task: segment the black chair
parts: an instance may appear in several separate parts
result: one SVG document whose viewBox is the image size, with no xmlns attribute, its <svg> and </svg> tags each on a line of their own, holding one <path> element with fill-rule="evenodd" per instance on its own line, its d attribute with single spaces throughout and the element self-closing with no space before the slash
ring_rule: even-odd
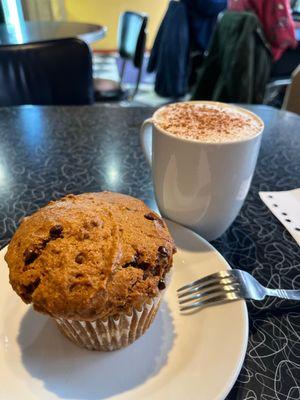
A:
<svg viewBox="0 0 300 400">
<path fill-rule="evenodd" d="M 120 77 L 119 82 L 98 78 L 94 79 L 95 97 L 96 101 L 115 101 L 130 97 L 132 99 L 138 91 L 141 77 L 145 46 L 146 42 L 146 29 L 148 18 L 145 14 L 140 14 L 135 12 L 127 11 L 120 16 L 118 36 L 118 51 L 122 61 Z M 138 70 L 137 78 L 135 88 L 132 93 L 130 93 L 122 88 L 122 83 L 127 61 L 131 61 Z"/>
<path fill-rule="evenodd" d="M 43 42 L 25 45 L 0 46 L 0 106 L 7 106 L 27 104 L 42 105 L 74 105 L 91 104 L 94 100 L 92 72 L 92 59 L 90 50 L 87 44 L 77 38 Z"/>
</svg>

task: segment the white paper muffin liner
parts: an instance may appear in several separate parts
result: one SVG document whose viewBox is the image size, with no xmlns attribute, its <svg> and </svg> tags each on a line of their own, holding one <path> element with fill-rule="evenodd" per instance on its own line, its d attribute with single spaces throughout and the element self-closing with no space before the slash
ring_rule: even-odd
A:
<svg viewBox="0 0 300 400">
<path fill-rule="evenodd" d="M 99 319 L 92 321 L 78 321 L 60 318 L 54 318 L 61 333 L 78 346 L 91 350 L 104 351 L 109 351 L 116 350 L 128 346 L 144 334 L 154 319 L 159 307 L 160 302 L 169 285 L 171 279 L 172 271 L 169 271 L 164 278 L 166 288 L 160 291 L 156 297 L 147 301 L 140 309 L 132 308 L 131 314 L 122 313 L 117 318 L 109 317 L 105 320 Z"/>
<path fill-rule="evenodd" d="M 158 309 L 162 294 L 160 293 L 157 297 L 144 304 L 140 309 L 132 309 L 132 315 L 122 314 L 116 319 L 109 317 L 105 320 L 100 319 L 93 321 L 78 321 L 67 319 L 55 319 L 59 329 L 65 336 L 78 346 L 86 348 L 90 350 L 107 351 L 116 350 L 127 346 L 143 335 L 153 320 Z"/>
</svg>

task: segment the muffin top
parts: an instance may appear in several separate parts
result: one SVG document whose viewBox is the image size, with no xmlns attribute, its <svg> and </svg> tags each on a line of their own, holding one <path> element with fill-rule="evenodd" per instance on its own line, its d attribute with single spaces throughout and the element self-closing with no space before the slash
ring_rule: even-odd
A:
<svg viewBox="0 0 300 400">
<path fill-rule="evenodd" d="M 130 313 L 132 307 L 138 308 L 146 301 L 158 295 L 159 291 L 165 288 L 164 277 L 171 267 L 175 248 L 174 243 L 163 220 L 140 200 L 122 194 L 106 192 L 69 195 L 47 205 L 23 220 L 10 242 L 5 258 L 9 268 L 10 283 L 19 296 L 27 303 L 32 303 L 36 310 L 58 318 L 66 318 L 76 320 L 94 320 L 98 318 L 104 319 L 110 316 L 116 316 L 121 312 Z"/>
</svg>

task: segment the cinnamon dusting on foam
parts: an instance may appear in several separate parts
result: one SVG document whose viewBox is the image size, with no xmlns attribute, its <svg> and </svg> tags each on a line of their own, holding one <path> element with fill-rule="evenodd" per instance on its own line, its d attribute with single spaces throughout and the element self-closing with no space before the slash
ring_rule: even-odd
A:
<svg viewBox="0 0 300 400">
<path fill-rule="evenodd" d="M 163 107 L 154 114 L 154 121 L 157 126 L 166 132 L 189 139 L 198 140 L 204 142 L 214 142 L 218 143 L 230 141 L 236 141 L 249 138 L 257 135 L 262 130 L 262 125 L 259 120 L 236 107 L 232 106 L 227 107 L 222 105 L 197 103 L 177 103 Z"/>
</svg>

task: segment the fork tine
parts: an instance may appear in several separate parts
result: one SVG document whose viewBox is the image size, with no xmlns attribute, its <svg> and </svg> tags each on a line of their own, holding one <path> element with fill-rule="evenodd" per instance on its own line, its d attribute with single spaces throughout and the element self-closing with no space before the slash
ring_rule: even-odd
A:
<svg viewBox="0 0 300 400">
<path fill-rule="evenodd" d="M 197 292 L 216 285 L 222 286 L 230 284 L 233 284 L 237 282 L 236 278 L 237 277 L 231 276 L 227 278 L 215 278 L 205 282 L 192 287 L 183 291 L 178 294 L 178 297 L 181 298 L 186 296 Z"/>
<path fill-rule="evenodd" d="M 180 306 L 180 311 L 186 311 L 198 308 L 203 308 L 203 307 L 215 304 L 219 304 L 224 302 L 242 299 L 242 296 L 238 293 L 234 291 L 226 293 L 220 292 L 220 294 L 210 298 L 192 303 L 192 304 L 181 307 Z"/>
<path fill-rule="evenodd" d="M 206 282 L 211 280 L 212 279 L 216 279 L 216 278 L 220 279 L 232 276 L 230 270 L 225 270 L 227 271 L 220 271 L 216 273 L 214 273 L 199 279 L 192 282 L 183 286 L 178 289 L 177 288 L 177 292 L 180 292 L 189 288 L 193 288 L 192 287 Z"/>
<path fill-rule="evenodd" d="M 197 293 L 189 296 L 182 299 L 179 299 L 179 304 L 184 304 L 192 301 L 195 300 L 209 296 L 214 295 L 218 293 L 230 292 L 238 290 L 239 286 L 239 282 L 238 284 L 237 282 L 230 285 L 221 286 L 217 285 L 214 286 L 203 292 Z"/>
</svg>

